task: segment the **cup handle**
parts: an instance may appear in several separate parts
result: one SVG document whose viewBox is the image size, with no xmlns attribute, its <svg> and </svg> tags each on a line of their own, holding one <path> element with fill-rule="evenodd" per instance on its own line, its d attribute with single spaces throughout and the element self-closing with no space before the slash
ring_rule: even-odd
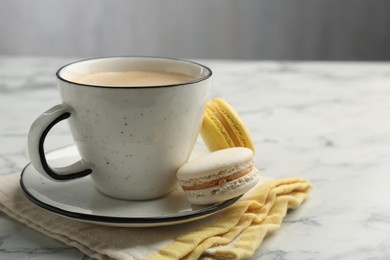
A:
<svg viewBox="0 0 390 260">
<path fill-rule="evenodd" d="M 88 168 L 88 164 L 81 160 L 68 166 L 59 168 L 50 167 L 47 162 L 44 150 L 44 142 L 47 135 L 53 126 L 59 122 L 68 118 L 71 116 L 71 109 L 63 105 L 56 105 L 43 113 L 34 121 L 30 129 L 28 137 L 28 151 L 31 162 L 35 169 L 43 175 L 57 181 L 61 181 L 79 178 L 91 174 L 92 170 Z"/>
</svg>

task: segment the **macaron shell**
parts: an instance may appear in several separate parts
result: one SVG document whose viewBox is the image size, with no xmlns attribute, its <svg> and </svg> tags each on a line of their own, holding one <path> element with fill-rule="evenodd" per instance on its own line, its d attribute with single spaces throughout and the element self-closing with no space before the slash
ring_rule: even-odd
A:
<svg viewBox="0 0 390 260">
<path fill-rule="evenodd" d="M 224 149 L 209 153 L 194 159 L 188 162 L 178 169 L 177 173 L 177 177 L 180 184 L 180 181 L 205 177 L 216 175 L 223 171 L 230 169 L 237 170 L 242 165 L 246 163 L 247 167 L 253 164 L 253 151 L 247 148 L 243 147 L 236 147 L 232 148 Z"/>
<path fill-rule="evenodd" d="M 204 119 L 201 131 L 202 138 L 210 151 L 215 151 L 221 149 L 232 147 L 246 147 L 255 151 L 254 145 L 250 134 L 248 130 L 238 114 L 226 101 L 220 98 L 215 98 L 207 105 Z"/>
<path fill-rule="evenodd" d="M 187 198 L 191 203 L 199 205 L 204 205 L 211 204 L 228 200 L 244 194 L 256 186 L 256 185 L 259 180 L 260 176 L 257 169 L 254 167 L 251 173 L 238 179 L 231 181 L 219 186 L 206 189 L 199 190 L 185 191 Z"/>
</svg>

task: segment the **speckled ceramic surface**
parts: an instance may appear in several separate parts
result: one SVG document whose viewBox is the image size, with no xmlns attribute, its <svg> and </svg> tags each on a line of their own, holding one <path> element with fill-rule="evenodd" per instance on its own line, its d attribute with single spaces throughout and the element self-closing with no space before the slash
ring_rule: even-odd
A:
<svg viewBox="0 0 390 260">
<path fill-rule="evenodd" d="M 29 135 L 29 153 L 31 161 L 38 172 L 58 180 L 83 176 L 90 174 L 97 188 L 104 193 L 117 198 L 135 200 L 152 199 L 166 194 L 174 188 L 176 183 L 175 173 L 180 166 L 187 161 L 199 132 L 207 99 L 209 82 L 211 72 L 208 68 L 196 63 L 172 59 L 141 57 L 114 57 L 87 60 L 64 66 L 57 73 L 62 104 L 53 107 L 44 113 L 33 123 Z M 181 73 L 194 76 L 194 81 L 182 84 L 147 87 L 112 87 L 85 85 L 72 82 L 72 78 L 85 74 L 111 70 L 116 71 L 141 70 L 157 70 Z M 63 119 L 67 119 L 71 132 L 81 156 L 82 160 L 72 165 L 61 168 L 55 168 L 45 163 L 43 147 L 44 138 L 52 126 Z"/>
<path fill-rule="evenodd" d="M 224 202 L 203 206 L 193 205 L 187 201 L 184 193 L 181 189 L 177 188 L 167 195 L 153 200 L 141 201 L 131 201 L 115 199 L 104 195 L 97 190 L 90 176 L 62 183 L 56 182 L 45 177 L 38 173 L 32 165 L 28 164 L 21 174 L 21 185 L 28 198 L 41 207 L 60 215 L 80 221 L 96 223 L 101 225 L 135 227 L 145 227 L 177 224 L 192 221 L 206 217 L 223 209 L 237 201 L 238 197 Z M 79 159 L 78 152 L 75 146 L 62 148 L 49 153 L 48 157 L 53 165 L 66 165 Z"/>
</svg>

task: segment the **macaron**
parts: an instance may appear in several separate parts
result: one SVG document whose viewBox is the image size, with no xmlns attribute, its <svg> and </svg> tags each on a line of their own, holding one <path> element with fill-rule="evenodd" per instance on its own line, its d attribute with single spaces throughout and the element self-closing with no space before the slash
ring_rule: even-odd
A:
<svg viewBox="0 0 390 260">
<path fill-rule="evenodd" d="M 232 106 L 226 101 L 221 98 L 216 98 L 207 104 L 201 129 L 200 134 L 209 151 L 216 151 L 222 149 L 236 147 L 246 147 L 255 152 L 255 148 L 250 133 L 238 114 Z"/>
<path fill-rule="evenodd" d="M 178 169 L 177 175 L 178 181 L 190 202 L 194 204 L 202 205 L 211 204 L 224 201 L 241 195 L 245 193 L 255 186 L 259 179 L 259 172 L 254 166 L 253 152 L 251 149 L 242 147 L 235 147 L 212 152 L 196 158 L 188 162 Z"/>
</svg>

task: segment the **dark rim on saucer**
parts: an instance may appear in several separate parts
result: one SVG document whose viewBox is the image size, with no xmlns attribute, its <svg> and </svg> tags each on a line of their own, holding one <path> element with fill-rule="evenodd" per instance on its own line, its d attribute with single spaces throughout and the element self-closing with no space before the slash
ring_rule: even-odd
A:
<svg viewBox="0 0 390 260">
<path fill-rule="evenodd" d="M 69 211 L 53 206 L 36 198 L 33 194 L 29 192 L 29 188 L 25 184 L 23 180 L 27 167 L 33 167 L 29 162 L 22 171 L 20 179 L 20 184 L 22 188 L 28 199 L 30 199 L 33 203 L 42 208 L 47 210 L 70 218 L 88 221 L 104 223 L 121 224 L 159 224 L 182 221 L 207 215 L 214 213 L 229 206 L 233 204 L 243 196 L 240 196 L 230 199 L 218 204 L 213 204 L 207 207 L 182 214 L 178 215 L 163 217 L 116 217 L 100 215 L 94 215 L 88 214 Z"/>
<path fill-rule="evenodd" d="M 176 87 L 191 84 L 197 83 L 205 80 L 211 77 L 213 73 L 211 69 L 204 65 L 191 61 L 183 59 L 172 58 L 168 57 L 152 56 L 108 56 L 106 57 L 99 57 L 80 60 L 69 63 L 59 68 L 56 73 L 57 78 L 62 81 L 73 84 L 81 86 L 100 88 L 123 89 L 142 89 L 161 88 Z M 195 80 L 187 82 L 176 84 L 165 85 L 157 86 L 122 86 L 118 88 L 113 88 L 109 86 L 94 85 L 88 84 L 83 84 L 79 83 L 66 79 L 60 75 L 62 70 L 67 67 L 74 64 L 83 62 L 96 60 L 113 59 L 131 59 L 134 58 L 156 59 L 165 60 L 169 60 L 182 62 L 195 65 L 201 67 L 207 71 L 207 75 Z"/>
</svg>

